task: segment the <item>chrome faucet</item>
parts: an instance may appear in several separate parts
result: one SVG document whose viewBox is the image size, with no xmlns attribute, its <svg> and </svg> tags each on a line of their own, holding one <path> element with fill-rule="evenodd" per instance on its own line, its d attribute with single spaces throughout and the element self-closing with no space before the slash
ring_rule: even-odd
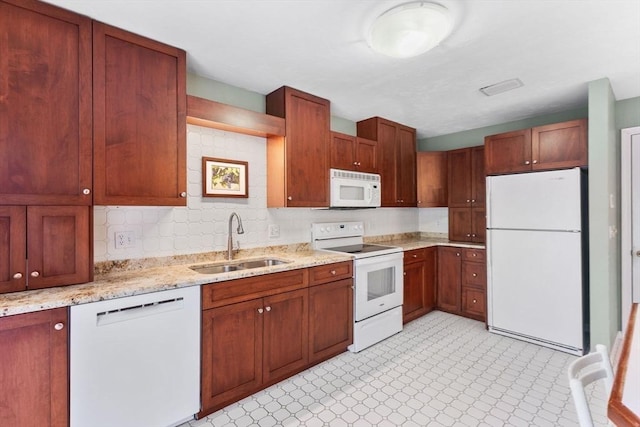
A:
<svg viewBox="0 0 640 427">
<path fill-rule="evenodd" d="M 232 261 L 233 255 L 233 247 L 232 228 L 232 224 L 234 216 L 236 217 L 238 222 L 237 233 L 240 234 L 244 234 L 244 230 L 242 224 L 241 218 L 237 213 L 233 212 L 229 217 L 228 230 L 228 238 L 227 259 Z"/>
</svg>

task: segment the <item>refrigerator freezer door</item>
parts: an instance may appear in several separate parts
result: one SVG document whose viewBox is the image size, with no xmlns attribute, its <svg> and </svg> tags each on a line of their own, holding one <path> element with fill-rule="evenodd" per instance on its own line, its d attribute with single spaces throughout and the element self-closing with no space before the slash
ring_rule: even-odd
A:
<svg viewBox="0 0 640 427">
<path fill-rule="evenodd" d="M 580 168 L 573 169 L 499 176 L 492 176 L 487 178 L 487 229 L 552 230 L 581 230 L 581 211 Z"/>
<path fill-rule="evenodd" d="M 512 332 L 517 335 L 578 350 L 574 354 L 582 354 L 583 344 L 581 247 L 581 234 L 576 232 L 558 232 L 503 230 L 489 230 L 487 235 L 488 251 L 488 322 L 491 331 L 495 329 Z"/>
</svg>

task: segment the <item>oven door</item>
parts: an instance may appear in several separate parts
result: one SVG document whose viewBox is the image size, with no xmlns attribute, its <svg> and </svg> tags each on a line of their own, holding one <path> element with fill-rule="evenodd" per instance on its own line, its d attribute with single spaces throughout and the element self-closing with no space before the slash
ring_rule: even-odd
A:
<svg viewBox="0 0 640 427">
<path fill-rule="evenodd" d="M 403 254 L 401 252 L 391 254 L 358 259 L 354 261 L 355 281 L 355 321 L 360 321 L 385 311 L 402 305 L 403 299 Z"/>
</svg>

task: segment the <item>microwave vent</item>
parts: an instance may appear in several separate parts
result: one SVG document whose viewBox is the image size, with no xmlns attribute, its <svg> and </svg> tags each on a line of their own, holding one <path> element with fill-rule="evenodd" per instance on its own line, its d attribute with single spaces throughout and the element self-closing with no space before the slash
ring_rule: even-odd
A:
<svg viewBox="0 0 640 427">
<path fill-rule="evenodd" d="M 373 174 L 342 170 L 335 169 L 331 169 L 331 178 L 342 178 L 359 180 L 364 181 L 380 182 L 380 174 Z"/>
</svg>

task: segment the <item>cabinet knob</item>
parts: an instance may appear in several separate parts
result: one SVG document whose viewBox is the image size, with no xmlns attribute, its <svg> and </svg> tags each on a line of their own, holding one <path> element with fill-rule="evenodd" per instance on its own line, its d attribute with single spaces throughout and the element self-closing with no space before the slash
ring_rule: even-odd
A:
<svg viewBox="0 0 640 427">
<path fill-rule="evenodd" d="M 456 256 L 458 256 L 459 258 L 460 254 L 459 251 L 458 253 L 457 251 Z"/>
<path fill-rule="evenodd" d="M 477 201 L 474 199 L 472 199 L 471 202 L 474 203 Z"/>
<path fill-rule="evenodd" d="M 403 272 L 403 275 L 406 276 L 406 272 Z"/>
<path fill-rule="evenodd" d="M 531 162 L 527 160 L 526 162 L 525 160 L 525 165 L 529 165 L 530 163 Z"/>
<path fill-rule="evenodd" d="M 473 302 L 474 304 L 478 302 L 477 301 L 476 299 L 473 299 Z"/>
<path fill-rule="evenodd" d="M 472 237 L 476 237 L 476 234 L 472 234 Z"/>
<path fill-rule="evenodd" d="M 467 199 L 466 202 L 469 203 L 472 201 L 469 199 Z"/>
<path fill-rule="evenodd" d="M 331 274 L 334 275 L 336 275 L 336 270 L 331 270 Z"/>
<path fill-rule="evenodd" d="M 262 314 L 264 312 L 263 308 L 258 308 L 257 310 L 259 314 Z"/>
<path fill-rule="evenodd" d="M 87 188 L 86 188 L 82 190 L 82 193 L 85 195 L 89 195 L 91 192 L 91 190 Z"/>
<path fill-rule="evenodd" d="M 13 279 L 21 279 L 23 277 L 22 273 L 18 272 L 13 275 Z"/>
<path fill-rule="evenodd" d="M 475 257 L 478 255 L 476 253 L 472 253 L 472 256 Z"/>
<path fill-rule="evenodd" d="M 185 192 L 181 192 L 180 195 L 181 198 L 185 198 L 187 197 L 187 193 Z"/>
<path fill-rule="evenodd" d="M 287 199 L 287 200 L 291 201 L 292 200 L 292 196 L 288 196 Z"/>
<path fill-rule="evenodd" d="M 62 323 L 57 323 L 54 325 L 54 329 L 58 331 L 62 330 L 63 328 L 64 330 L 64 324 Z"/>
<path fill-rule="evenodd" d="M 412 256 L 413 258 L 417 258 L 417 254 L 413 254 Z"/>
<path fill-rule="evenodd" d="M 357 166 L 358 164 L 358 162 L 352 162 L 354 163 L 352 164 Z"/>
<path fill-rule="evenodd" d="M 536 164 L 539 162 L 537 160 L 532 160 L 534 161 L 531 163 Z"/>
<path fill-rule="evenodd" d="M 467 234 L 466 237 L 471 237 L 471 234 Z"/>
<path fill-rule="evenodd" d="M 30 273 L 30 276 L 36 278 L 40 276 L 40 273 L 38 271 L 34 271 Z"/>
<path fill-rule="evenodd" d="M 265 310 L 268 312 L 272 311 L 271 310 L 271 308 L 272 307 L 269 306 L 265 307 Z"/>
<path fill-rule="evenodd" d="M 473 277 L 477 277 L 477 273 L 473 273 L 472 275 Z"/>
<path fill-rule="evenodd" d="M 360 166 L 361 166 L 361 162 L 357 162 L 357 165 Z"/>
</svg>

